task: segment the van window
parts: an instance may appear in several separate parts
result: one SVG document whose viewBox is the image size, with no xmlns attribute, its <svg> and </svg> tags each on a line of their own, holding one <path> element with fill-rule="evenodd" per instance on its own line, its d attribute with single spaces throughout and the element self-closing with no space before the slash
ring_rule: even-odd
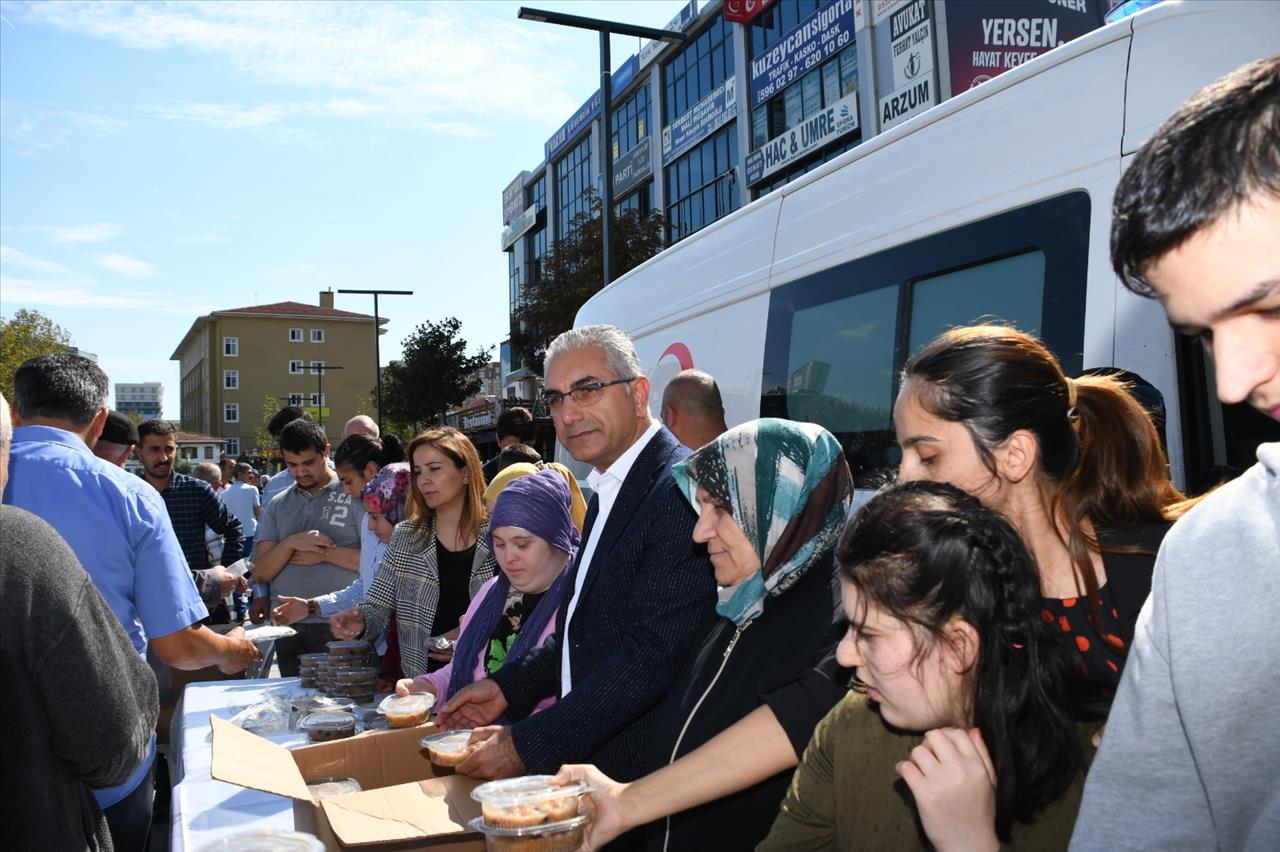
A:
<svg viewBox="0 0 1280 852">
<path fill-rule="evenodd" d="M 894 474 L 899 457 L 891 419 L 899 372 L 908 357 L 947 328 L 979 321 L 1004 321 L 1041 337 L 1071 375 L 1078 375 L 1082 367 L 1090 205 L 1087 193 L 1075 192 L 1010 211 L 823 270 L 778 287 L 771 292 L 762 377 L 761 415 L 816 422 L 831 430 L 843 444 L 856 486 L 875 487 Z"/>
<path fill-rule="evenodd" d="M 995 319 L 1013 325 L 1022 331 L 1039 336 L 1043 305 L 1045 258 L 1043 252 L 1037 250 L 918 280 L 911 288 L 910 328 L 908 354 L 914 354 L 942 333 L 953 327 Z M 999 314 L 983 313 L 998 308 Z"/>
</svg>

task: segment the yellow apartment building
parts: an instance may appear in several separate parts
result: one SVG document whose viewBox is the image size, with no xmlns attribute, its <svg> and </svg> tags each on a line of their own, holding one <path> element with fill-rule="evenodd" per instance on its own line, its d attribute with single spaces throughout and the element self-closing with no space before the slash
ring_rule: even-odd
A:
<svg viewBox="0 0 1280 852">
<path fill-rule="evenodd" d="M 180 363 L 180 400 L 182 429 L 224 437 L 228 454 L 269 456 L 274 447 L 257 447 L 257 430 L 263 427 L 264 401 L 270 397 L 282 407 L 291 404 L 306 407 L 336 447 L 346 420 L 358 413 L 376 417 L 373 388 L 376 384 L 373 315 L 334 309 L 332 290 L 320 292 L 318 305 L 284 302 L 216 311 L 196 319 L 170 358 Z M 386 318 L 379 318 L 379 333 L 385 333 Z"/>
</svg>

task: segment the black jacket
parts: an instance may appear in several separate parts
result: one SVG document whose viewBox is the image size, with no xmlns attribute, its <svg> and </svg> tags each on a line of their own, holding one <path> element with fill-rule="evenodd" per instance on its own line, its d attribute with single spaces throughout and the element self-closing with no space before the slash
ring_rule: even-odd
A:
<svg viewBox="0 0 1280 852">
<path fill-rule="evenodd" d="M 690 658 L 661 707 L 650 746 L 651 771 L 691 752 L 763 704 L 768 703 L 794 743 L 806 744 L 817 724 L 848 690 L 830 681 L 818 692 L 805 692 L 807 681 L 813 681 L 813 667 L 839 639 L 845 627 L 832 551 L 828 551 L 784 594 L 767 602 L 762 614 L 739 631 L 731 621 L 720 617 L 702 637 L 701 645 Z M 668 850 L 753 849 L 768 834 L 793 773 L 789 769 L 740 792 L 653 823 L 648 830 L 649 848 L 661 849 L 669 826 Z"/>
<path fill-rule="evenodd" d="M 657 709 L 697 638 L 714 616 L 714 575 L 704 547 L 691 541 L 696 514 L 671 477 L 670 466 L 689 454 L 663 427 L 638 456 L 618 495 L 599 540 L 570 627 L 570 660 L 574 683 L 571 692 L 540 713 L 523 719 L 540 699 L 559 692 L 565 617 L 572 592 L 567 590 L 555 633 L 541 647 L 493 674 L 509 704 L 508 717 L 519 720 L 510 729 L 516 749 L 530 773 L 556 772 L 562 763 L 591 762 L 613 777 L 626 782 L 641 776 L 645 766 L 645 751 Z M 593 499 L 582 541 L 588 542 L 596 510 Z M 576 561 L 569 579 L 571 589 L 580 566 Z"/>
<path fill-rule="evenodd" d="M 0 801 L 4 802 L 6 849 L 111 849 L 107 825 L 90 789 L 122 784 L 147 755 L 158 712 L 157 684 L 151 671 L 65 541 L 41 518 L 9 505 L 0 507 L 0 681 L 6 689 L 6 734 L 0 738 Z"/>
</svg>

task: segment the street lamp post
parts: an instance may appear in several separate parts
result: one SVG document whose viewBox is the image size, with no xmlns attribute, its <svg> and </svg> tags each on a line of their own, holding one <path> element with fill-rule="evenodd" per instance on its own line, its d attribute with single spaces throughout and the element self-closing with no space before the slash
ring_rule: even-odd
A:
<svg viewBox="0 0 1280 852">
<path fill-rule="evenodd" d="M 311 369 L 317 373 L 318 386 L 317 393 L 319 400 L 317 407 L 319 417 L 317 418 L 319 425 L 324 426 L 323 413 L 324 406 L 323 383 L 323 377 L 325 372 L 332 370 L 340 370 L 345 368 L 343 366 L 329 365 L 321 363 L 312 366 Z"/>
<path fill-rule="evenodd" d="M 602 102 L 601 122 L 602 132 L 601 161 L 603 165 L 602 201 L 602 256 L 603 282 L 606 287 L 613 280 L 613 201 L 612 196 L 613 162 L 611 122 L 612 108 L 610 44 L 609 39 L 612 34 L 632 36 L 675 43 L 685 41 L 687 37 L 683 32 L 645 27 L 556 12 L 521 7 L 517 12 L 520 19 L 598 31 L 600 43 L 600 90 Z"/>
<path fill-rule="evenodd" d="M 383 423 L 382 392 L 382 382 L 380 360 L 380 324 L 378 299 L 380 295 L 413 295 L 413 291 L 352 289 L 338 289 L 337 293 L 348 294 L 359 294 L 374 295 L 374 323 L 376 390 L 377 423 L 381 433 Z"/>
</svg>

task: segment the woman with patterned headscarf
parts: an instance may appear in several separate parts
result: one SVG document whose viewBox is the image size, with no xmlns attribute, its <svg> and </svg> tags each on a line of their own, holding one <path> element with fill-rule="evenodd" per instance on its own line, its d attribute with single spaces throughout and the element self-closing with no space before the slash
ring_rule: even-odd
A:
<svg viewBox="0 0 1280 852">
<path fill-rule="evenodd" d="M 656 715 L 649 749 L 653 768 L 676 762 L 763 706 L 787 734 L 781 740 L 806 742 L 814 727 L 841 695 L 839 689 L 797 702 L 795 687 L 840 638 L 843 626 L 834 551 L 852 502 L 852 481 L 838 441 L 819 425 L 764 418 L 731 429 L 672 468 L 675 481 L 699 515 L 693 540 L 706 544 L 719 589 L 718 618 L 691 656 Z M 593 768 L 569 767 L 560 776 L 589 777 L 597 789 L 588 804 L 611 816 L 592 828 L 590 849 L 602 844 L 599 828 L 629 828 L 672 813 L 649 827 L 648 847 L 671 849 L 750 849 L 766 837 L 786 790 L 792 772 L 775 770 L 719 794 L 723 797 L 688 811 L 682 801 L 701 790 L 701 779 L 691 778 L 674 785 L 658 784 L 662 799 L 639 820 L 618 825 L 619 796 L 628 787 L 637 793 L 654 788 L 647 779 L 619 786 Z M 642 812 L 628 806 L 621 819 Z"/>
</svg>

